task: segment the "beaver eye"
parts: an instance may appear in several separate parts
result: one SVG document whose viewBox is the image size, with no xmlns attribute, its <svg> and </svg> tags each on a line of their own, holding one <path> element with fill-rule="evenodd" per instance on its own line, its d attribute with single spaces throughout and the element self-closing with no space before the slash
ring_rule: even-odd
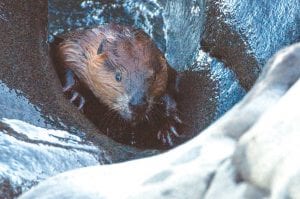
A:
<svg viewBox="0 0 300 199">
<path fill-rule="evenodd" d="M 119 72 L 116 72 L 115 77 L 116 81 L 119 82 L 122 80 L 122 76 L 121 72 L 117 71 Z"/>
</svg>

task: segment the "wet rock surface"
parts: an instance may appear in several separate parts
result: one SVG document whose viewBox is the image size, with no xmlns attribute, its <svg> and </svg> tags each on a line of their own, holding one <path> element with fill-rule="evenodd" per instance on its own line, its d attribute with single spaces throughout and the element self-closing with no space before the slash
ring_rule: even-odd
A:
<svg viewBox="0 0 300 199">
<path fill-rule="evenodd" d="M 201 42 L 201 46 L 203 50 L 207 52 L 211 55 L 225 63 L 229 67 L 236 73 L 240 83 L 246 90 L 249 90 L 257 78 L 260 70 L 260 67 L 257 61 L 255 56 L 249 52 L 249 47 L 246 42 L 242 35 L 237 31 L 234 28 L 231 24 L 226 23 L 228 16 L 225 15 L 224 10 L 220 7 L 221 2 L 211 1 L 207 1 L 205 9 L 207 14 L 205 26 Z"/>
<path fill-rule="evenodd" d="M 273 95 L 281 93 L 288 89 L 288 92 L 277 102 L 275 106 L 268 110 L 246 134 L 241 137 L 234 155 L 234 162 L 237 166 L 239 172 L 244 179 L 258 186 L 263 189 L 271 191 L 273 198 L 299 198 L 299 191 L 297 191 L 299 180 L 299 159 L 297 155 L 299 151 L 299 123 L 300 115 L 299 110 L 295 109 L 299 100 L 299 96 L 300 84 L 299 80 L 300 74 L 300 44 L 280 51 L 274 59 L 270 61 L 269 66 L 271 70 L 265 72 L 262 76 L 274 76 L 264 83 L 273 87 Z"/>
<path fill-rule="evenodd" d="M 282 47 L 300 40 L 299 25 L 299 2 L 295 0 L 271 2 L 226 1 L 159 1 L 155 0 L 145 1 L 117 0 L 96 2 L 79 0 L 73 1 L 50 0 L 49 5 L 49 35 L 47 35 L 47 5 L 46 1 L 35 1 L 31 0 L 11 1 L 0 1 L 0 107 L 0 164 L 0 198 L 14 198 L 37 183 L 44 181 L 22 197 L 27 198 L 40 198 L 44 197 L 63 198 L 113 198 L 262 198 L 271 196 L 275 198 L 297 198 L 299 194 L 299 164 L 291 162 L 297 160 L 296 152 L 297 147 L 283 147 L 282 156 L 290 150 L 292 155 L 277 166 L 279 156 L 275 151 L 265 152 L 265 146 L 276 148 L 276 143 L 287 143 L 289 139 L 297 141 L 294 132 L 300 130 L 296 123 L 298 116 L 297 109 L 287 108 L 287 104 L 297 108 L 294 99 L 299 90 L 295 83 L 299 78 L 298 58 L 296 47 L 279 54 L 280 63 L 270 62 L 255 85 L 244 99 L 218 121 L 221 116 L 243 97 L 252 86 L 262 68 L 271 55 Z M 142 151 L 118 144 L 98 133 L 97 129 L 62 96 L 60 83 L 48 57 L 47 36 L 50 41 L 54 35 L 77 28 L 101 24 L 107 22 L 113 22 L 131 25 L 142 28 L 151 36 L 173 66 L 185 74 L 181 88 L 189 93 L 181 95 L 182 111 L 191 126 L 189 134 L 193 136 L 206 128 L 201 134 L 187 143 L 164 154 L 151 158 L 106 166 L 96 166 L 64 173 L 45 181 L 49 177 L 72 169 L 105 163 L 117 162 L 147 156 L 158 151 Z M 293 111 L 292 118 L 282 121 L 281 113 L 289 114 L 281 109 Z M 263 126 L 264 121 L 268 124 L 282 124 L 281 128 L 269 129 Z M 294 61 L 283 59 L 286 52 L 293 53 Z M 270 136 L 275 136 L 274 141 L 264 145 L 270 138 L 267 134 L 271 131 Z M 268 168 L 256 167 L 256 159 L 261 166 L 268 162 Z M 287 138 L 277 142 L 275 141 L 286 133 Z M 262 168 L 264 179 L 258 178 Z M 290 135 L 284 131 L 291 127 Z M 251 132 L 252 127 L 261 133 Z M 267 153 L 260 157 L 258 153 Z M 288 71 L 285 66 L 292 66 Z M 257 144 L 252 138 L 258 139 Z M 269 181 L 274 182 L 271 187 Z"/>
<path fill-rule="evenodd" d="M 48 16 L 47 12 L 48 6 L 46 1 L 1 1 L 0 6 L 0 81 L 0 182 L 0 198 L 13 198 L 40 181 L 61 172 L 76 168 L 93 165 L 124 161 L 132 158 L 143 157 L 157 152 L 154 151 L 142 151 L 126 146 L 121 145 L 100 134 L 97 129 L 62 96 L 60 83 L 48 57 L 47 30 Z"/>
<path fill-rule="evenodd" d="M 299 198 L 299 167 L 297 154 L 299 150 L 297 131 L 299 133 L 299 110 L 295 108 L 299 100 L 300 58 L 300 43 L 281 51 L 267 64 L 260 78 L 242 101 L 211 126 L 195 138 L 188 142 L 166 153 L 152 157 L 108 166 L 98 166 L 80 169 L 64 173 L 43 182 L 25 194 L 20 198 L 66 198 L 70 197 L 77 198 L 189 198 Z"/>
<path fill-rule="evenodd" d="M 236 73 L 240 83 L 246 90 L 249 90 L 258 76 L 262 67 L 273 54 L 281 48 L 300 40 L 300 32 L 299 28 L 300 16 L 299 10 L 300 4 L 297 0 L 271 2 L 249 1 L 217 1 L 205 0 L 206 21 L 201 43 L 204 50 L 220 60 L 221 60 Z"/>
</svg>

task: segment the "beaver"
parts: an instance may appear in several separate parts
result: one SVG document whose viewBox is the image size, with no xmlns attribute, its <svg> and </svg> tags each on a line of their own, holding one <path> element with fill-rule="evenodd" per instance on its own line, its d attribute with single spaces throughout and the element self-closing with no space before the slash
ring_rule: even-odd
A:
<svg viewBox="0 0 300 199">
<path fill-rule="evenodd" d="M 178 94 L 178 73 L 168 63 L 162 52 L 156 46 L 148 34 L 146 34 L 143 30 L 123 25 L 109 24 L 87 29 L 74 31 L 61 36 L 56 36 L 55 42 L 55 58 L 59 62 L 58 66 L 64 69 L 64 79 L 63 92 L 72 92 L 71 101 L 79 100 L 78 108 L 81 109 L 85 106 L 85 99 L 77 89 L 77 84 L 83 84 L 91 91 L 101 104 L 111 112 L 117 113 L 123 124 L 129 124 L 131 131 L 145 131 L 152 128 L 154 132 L 154 136 L 164 145 L 173 146 L 177 137 L 181 137 L 180 127 L 183 123 L 180 117 L 177 108 L 176 97 Z M 149 125 L 140 127 L 142 123 L 146 123 Z M 104 125 L 103 129 L 107 129 Z"/>
</svg>

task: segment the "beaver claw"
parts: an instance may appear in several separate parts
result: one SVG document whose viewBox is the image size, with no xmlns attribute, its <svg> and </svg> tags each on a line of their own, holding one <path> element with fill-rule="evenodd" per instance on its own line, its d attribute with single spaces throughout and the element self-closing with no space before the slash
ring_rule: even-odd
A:
<svg viewBox="0 0 300 199">
<path fill-rule="evenodd" d="M 85 99 L 80 93 L 76 91 L 78 86 L 78 85 L 75 74 L 69 69 L 67 69 L 65 75 L 66 80 L 65 85 L 63 88 L 63 92 L 66 93 L 70 93 L 70 102 L 74 104 L 77 100 L 78 98 L 78 110 L 82 110 L 83 107 L 85 103 Z"/>
<path fill-rule="evenodd" d="M 164 145 L 173 146 L 175 145 L 175 139 L 181 137 L 179 131 L 178 133 L 178 128 L 174 127 L 180 125 L 182 122 L 177 116 L 173 118 L 175 120 L 173 120 L 175 124 L 174 125 L 169 122 L 167 122 L 162 129 L 158 131 L 157 135 L 157 139 L 162 141 L 162 142 Z"/>
<path fill-rule="evenodd" d="M 178 113 L 176 101 L 172 95 L 167 94 L 165 95 L 164 95 L 162 99 L 163 103 L 165 106 L 166 122 L 163 127 L 157 134 L 157 139 L 161 140 L 164 145 L 173 146 L 175 145 L 176 138 L 177 138 L 181 137 L 180 133 L 177 132 L 182 131 L 182 127 L 183 123 L 181 119 L 179 118 Z"/>
<path fill-rule="evenodd" d="M 70 102 L 74 104 L 78 105 L 78 110 L 82 110 L 83 106 L 84 108 L 85 102 L 85 98 L 78 92 L 73 90 L 71 86 L 70 88 L 66 89 L 64 87 L 63 91 L 65 92 L 69 92 L 71 93 Z M 79 104 L 75 103 L 78 99 L 78 103 Z"/>
<path fill-rule="evenodd" d="M 79 104 L 77 108 L 79 109 L 77 110 L 81 110 L 83 107 L 85 103 L 85 101 L 84 97 L 77 92 L 76 91 L 72 93 L 72 96 L 70 100 L 71 103 L 75 103 L 73 102 L 77 99 L 79 99 Z"/>
</svg>

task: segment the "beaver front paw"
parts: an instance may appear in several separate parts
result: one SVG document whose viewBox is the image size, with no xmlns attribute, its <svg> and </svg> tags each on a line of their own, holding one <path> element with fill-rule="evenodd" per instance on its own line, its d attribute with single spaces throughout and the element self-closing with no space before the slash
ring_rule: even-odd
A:
<svg viewBox="0 0 300 199">
<path fill-rule="evenodd" d="M 70 102 L 76 105 L 79 105 L 77 106 L 78 110 L 82 110 L 83 107 L 85 103 L 85 98 L 79 93 L 75 91 L 72 91 L 72 95 L 71 93 L 72 96 L 70 100 Z M 78 98 L 78 103 L 76 103 L 76 101 Z"/>
<path fill-rule="evenodd" d="M 76 76 L 74 74 L 71 70 L 67 70 L 65 76 L 66 79 L 65 84 L 63 88 L 63 92 L 70 98 L 70 102 L 77 106 L 77 107 L 81 111 L 84 106 L 85 102 L 85 98 L 77 91 L 78 84 L 78 80 L 76 80 Z"/>
<path fill-rule="evenodd" d="M 163 126 L 163 128 L 158 131 L 157 135 L 157 139 L 161 141 L 164 145 L 169 146 L 171 147 L 175 145 L 177 139 L 181 137 L 181 133 L 180 126 L 182 125 L 182 121 L 180 120 L 178 116 L 174 116 L 174 117 L 167 121 Z"/>
</svg>

